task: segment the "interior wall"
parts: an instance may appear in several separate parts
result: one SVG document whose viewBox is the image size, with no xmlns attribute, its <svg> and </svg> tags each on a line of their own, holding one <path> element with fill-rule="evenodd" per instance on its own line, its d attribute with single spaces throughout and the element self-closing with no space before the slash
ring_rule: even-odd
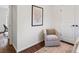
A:
<svg viewBox="0 0 79 59">
<path fill-rule="evenodd" d="M 40 39 L 40 34 L 43 29 L 48 28 L 53 28 L 54 27 L 54 23 L 53 19 L 54 20 L 52 15 L 53 13 L 52 14 L 53 8 L 53 6 L 49 6 L 45 5 L 47 6 L 42 5 L 44 6 L 40 5 L 42 8 L 43 6 L 43 26 L 39 26 L 33 27 L 31 25 L 31 18 L 32 10 L 32 6 L 30 5 L 23 6 L 25 5 L 23 5 L 19 6 L 21 5 L 17 6 L 17 44 L 18 48 L 17 46 L 17 51 L 20 51 L 32 46 L 44 40 L 42 39 Z"/>
<path fill-rule="evenodd" d="M 62 13 L 61 7 L 63 6 L 59 5 L 54 5 L 53 8 L 53 16 L 52 14 L 54 21 L 53 19 L 54 23 L 54 26 L 59 33 L 61 34 L 61 28 L 62 20 L 62 16 L 61 11 Z"/>
<path fill-rule="evenodd" d="M 7 27 L 8 25 L 8 6 L 2 6 L 4 5 L 0 6 L 0 32 L 3 32 L 4 30 L 3 25 L 4 23 Z"/>
<path fill-rule="evenodd" d="M 13 45 L 17 52 L 17 6 L 11 6 L 13 5 L 9 6 L 9 24 L 8 22 L 9 29 L 8 30 L 9 34 L 10 44 L 14 44 Z"/>
<path fill-rule="evenodd" d="M 12 40 L 16 50 L 17 48 L 17 6 L 13 6 L 13 40 Z"/>
<path fill-rule="evenodd" d="M 53 13 L 54 25 L 55 29 L 59 32 L 60 38 L 62 41 L 62 34 L 63 36 L 62 32 L 62 28 L 64 29 L 63 25 L 62 27 L 63 24 L 64 23 L 65 25 L 65 23 L 62 21 L 66 19 L 63 19 L 64 16 L 62 14 L 62 10 L 63 12 L 62 8 L 67 6 L 61 5 L 54 5 L 53 8 Z M 65 14 L 66 14 L 66 13 L 65 12 Z"/>
<path fill-rule="evenodd" d="M 13 39 L 12 35 L 13 31 L 13 10 L 12 6 L 9 6 L 9 16 L 8 20 L 9 18 L 8 25 L 8 37 L 10 40 L 9 44 L 11 45 L 12 43 L 12 39 Z"/>
</svg>

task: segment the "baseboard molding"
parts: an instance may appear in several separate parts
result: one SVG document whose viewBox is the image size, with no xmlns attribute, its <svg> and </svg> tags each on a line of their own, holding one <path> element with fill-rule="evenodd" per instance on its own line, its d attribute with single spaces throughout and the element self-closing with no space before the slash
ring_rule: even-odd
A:
<svg viewBox="0 0 79 59">
<path fill-rule="evenodd" d="M 70 43 L 62 40 L 60 41 L 68 44 L 74 46 L 74 44 L 72 43 Z"/>
<path fill-rule="evenodd" d="M 23 51 L 18 52 L 20 53 L 33 53 L 37 51 L 43 47 L 44 47 L 44 41 L 41 42 L 33 46 L 23 50 Z"/>
</svg>

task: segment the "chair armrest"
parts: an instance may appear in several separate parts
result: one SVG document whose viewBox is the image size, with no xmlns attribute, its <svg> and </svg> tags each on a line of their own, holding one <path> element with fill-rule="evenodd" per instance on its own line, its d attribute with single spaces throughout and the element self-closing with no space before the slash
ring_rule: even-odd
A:
<svg viewBox="0 0 79 59">
<path fill-rule="evenodd" d="M 59 32 L 55 30 L 56 35 L 59 37 Z"/>
</svg>

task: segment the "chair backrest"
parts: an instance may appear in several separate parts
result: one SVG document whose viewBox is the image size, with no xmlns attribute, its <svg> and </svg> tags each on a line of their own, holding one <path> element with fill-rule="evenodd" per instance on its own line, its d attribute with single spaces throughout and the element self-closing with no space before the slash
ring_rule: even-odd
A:
<svg viewBox="0 0 79 59">
<path fill-rule="evenodd" d="M 55 32 L 58 32 L 54 29 L 46 29 L 47 35 L 53 35 L 51 34 L 56 35 L 58 34 Z"/>
<path fill-rule="evenodd" d="M 60 41 L 60 36 L 58 31 L 54 29 L 44 29 L 44 39 L 46 40 L 47 35 L 56 35 L 59 39 Z"/>
</svg>

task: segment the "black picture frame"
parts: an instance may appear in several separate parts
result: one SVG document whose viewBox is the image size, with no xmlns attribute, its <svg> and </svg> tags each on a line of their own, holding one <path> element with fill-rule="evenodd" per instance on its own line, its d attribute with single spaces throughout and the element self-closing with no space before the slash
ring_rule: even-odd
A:
<svg viewBox="0 0 79 59">
<path fill-rule="evenodd" d="M 43 26 L 43 8 L 35 5 L 32 5 L 32 20 L 31 25 L 34 26 Z M 34 8 L 38 8 L 36 9 L 41 10 L 41 19 L 39 20 L 41 20 L 40 24 L 34 24 L 34 19 L 35 21 L 34 16 Z"/>
</svg>

